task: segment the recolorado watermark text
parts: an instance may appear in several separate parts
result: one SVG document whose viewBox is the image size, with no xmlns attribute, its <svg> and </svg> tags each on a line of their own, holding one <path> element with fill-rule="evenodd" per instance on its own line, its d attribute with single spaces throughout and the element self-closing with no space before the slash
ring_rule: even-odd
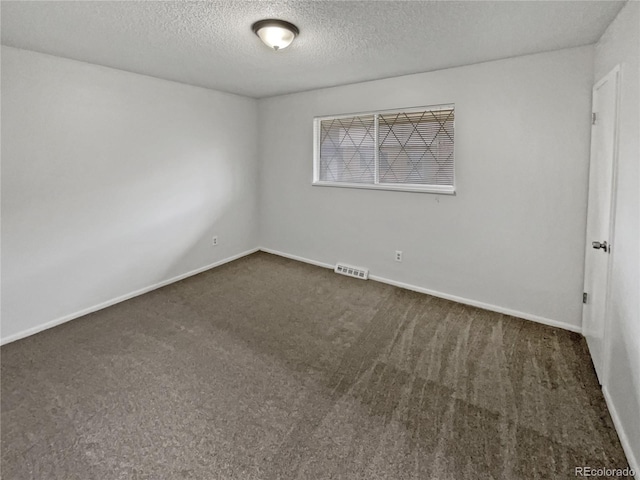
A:
<svg viewBox="0 0 640 480">
<path fill-rule="evenodd" d="M 619 477 L 623 478 L 627 477 L 631 478 L 635 476 L 636 472 L 630 468 L 611 468 L 597 467 L 597 468 L 586 466 L 576 466 L 574 472 L 576 477 Z"/>
</svg>

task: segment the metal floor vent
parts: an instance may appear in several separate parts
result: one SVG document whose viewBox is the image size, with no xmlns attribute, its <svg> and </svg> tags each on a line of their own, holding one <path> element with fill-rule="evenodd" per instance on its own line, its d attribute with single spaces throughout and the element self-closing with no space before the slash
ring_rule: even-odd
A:
<svg viewBox="0 0 640 480">
<path fill-rule="evenodd" d="M 368 279 L 369 271 L 363 268 L 350 266 L 345 264 L 338 263 L 334 270 L 336 273 L 360 279 L 366 280 Z"/>
</svg>

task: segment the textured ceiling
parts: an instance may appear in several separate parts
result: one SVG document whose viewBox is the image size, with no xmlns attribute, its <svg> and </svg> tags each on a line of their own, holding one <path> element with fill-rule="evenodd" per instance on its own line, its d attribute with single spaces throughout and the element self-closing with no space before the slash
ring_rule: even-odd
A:
<svg viewBox="0 0 640 480">
<path fill-rule="evenodd" d="M 474 1 L 465 2 L 403 1 L 226 1 L 205 2 L 107 1 L 3 1 L 1 5 L 2 44 L 8 45 L 253 97 L 261 97 L 463 65 L 525 54 L 595 43 L 625 2 L 617 1 Z M 269 51 L 249 29 L 254 21 L 268 17 L 281 18 L 295 23 L 302 31 L 290 48 L 279 52 Z"/>
</svg>

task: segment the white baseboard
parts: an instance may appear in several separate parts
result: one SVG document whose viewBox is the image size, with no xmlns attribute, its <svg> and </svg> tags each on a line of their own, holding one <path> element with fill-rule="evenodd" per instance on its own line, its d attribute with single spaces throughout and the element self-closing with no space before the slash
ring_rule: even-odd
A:
<svg viewBox="0 0 640 480">
<path fill-rule="evenodd" d="M 560 328 L 581 334 L 581 327 L 555 320 L 519 311 L 453 295 L 401 282 L 370 274 L 369 279 L 383 283 L 414 291 L 472 306 L 524 319 L 551 326 Z M 260 247 L 261 251 L 326 268 L 333 269 L 334 265 L 329 264 L 267 248 Z"/>
<path fill-rule="evenodd" d="M 115 298 L 99 304 L 73 313 L 17 333 L 1 339 L 0 346 L 34 334 L 107 307 L 173 283 L 232 261 L 260 250 L 268 253 L 325 268 L 333 269 L 334 265 L 264 247 L 258 247 L 221 260 L 211 264 L 158 283 Z M 465 298 L 456 296 L 397 281 L 374 275 L 370 275 L 370 279 L 376 281 L 442 298 L 488 310 L 521 318 L 579 333 L 581 333 L 580 327 L 534 315 Z"/>
<path fill-rule="evenodd" d="M 609 411 L 619 438 L 630 467 L 635 473 L 635 478 L 640 480 L 640 465 L 637 458 L 636 458 L 621 420 L 619 416 L 612 398 L 606 386 L 601 388 Z M 612 465 L 612 468 L 617 467 Z"/>
<path fill-rule="evenodd" d="M 141 295 L 184 279 L 230 262 L 251 254 L 257 252 L 260 248 L 254 248 L 194 270 L 188 272 L 141 289 L 134 291 L 73 313 L 22 331 L 4 338 L 0 339 L 0 345 L 4 345 L 12 342 L 32 335 L 88 314 Z"/>
<path fill-rule="evenodd" d="M 560 328 L 574 332 L 581 333 L 580 327 L 563 322 L 499 306 L 494 305 L 479 301 L 440 292 L 393 280 L 388 279 L 374 275 L 368 277 L 373 280 L 422 293 L 464 304 L 499 313 L 532 321 L 554 327 Z"/>
<path fill-rule="evenodd" d="M 329 269 L 332 269 L 336 266 L 330 264 L 313 260 L 295 255 L 290 254 L 264 247 L 260 247 L 259 250 L 268 253 L 283 257 L 302 262 Z"/>
</svg>

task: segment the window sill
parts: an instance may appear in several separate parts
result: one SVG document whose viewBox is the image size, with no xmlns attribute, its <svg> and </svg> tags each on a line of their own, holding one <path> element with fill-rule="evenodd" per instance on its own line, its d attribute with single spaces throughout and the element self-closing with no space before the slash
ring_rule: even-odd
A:
<svg viewBox="0 0 640 480">
<path fill-rule="evenodd" d="M 455 195 L 455 188 L 452 186 L 439 186 L 431 185 L 427 186 L 417 185 L 378 184 L 364 184 L 356 183 L 334 182 L 325 182 L 318 181 L 312 182 L 312 186 L 333 187 L 378 190 L 401 191 L 406 192 L 427 193 L 445 195 Z"/>
</svg>

